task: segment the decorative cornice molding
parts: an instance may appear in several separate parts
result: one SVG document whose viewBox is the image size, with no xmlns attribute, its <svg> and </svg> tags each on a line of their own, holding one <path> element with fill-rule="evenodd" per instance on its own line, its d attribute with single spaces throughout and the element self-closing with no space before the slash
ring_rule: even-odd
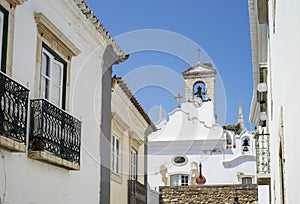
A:
<svg viewBox="0 0 300 204">
<path fill-rule="evenodd" d="M 116 112 L 113 112 L 112 115 L 112 120 L 113 124 L 117 126 L 117 128 L 119 128 L 121 132 L 125 132 L 125 131 L 129 130 L 129 127 Z"/>
<path fill-rule="evenodd" d="M 14 7 L 18 6 L 16 5 L 21 5 L 22 4 L 26 1 L 28 0 L 5 0 Z"/>
<path fill-rule="evenodd" d="M 64 34 L 42 13 L 35 13 L 35 20 L 37 24 L 38 31 L 43 38 L 50 40 L 55 41 L 62 50 L 64 50 L 67 55 L 68 56 L 72 57 L 73 56 L 77 56 L 80 52 L 80 51 Z"/>
</svg>

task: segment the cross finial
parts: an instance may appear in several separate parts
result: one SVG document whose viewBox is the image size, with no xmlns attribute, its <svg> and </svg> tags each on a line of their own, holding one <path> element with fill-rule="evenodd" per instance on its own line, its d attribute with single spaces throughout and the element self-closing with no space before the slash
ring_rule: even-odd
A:
<svg viewBox="0 0 300 204">
<path fill-rule="evenodd" d="M 200 48 L 197 49 L 198 53 L 198 62 L 200 62 L 201 50 Z"/>
<path fill-rule="evenodd" d="M 181 108 L 181 104 L 180 99 L 183 98 L 180 94 L 179 92 L 178 94 L 175 98 L 177 99 L 178 104 L 178 108 Z"/>
</svg>

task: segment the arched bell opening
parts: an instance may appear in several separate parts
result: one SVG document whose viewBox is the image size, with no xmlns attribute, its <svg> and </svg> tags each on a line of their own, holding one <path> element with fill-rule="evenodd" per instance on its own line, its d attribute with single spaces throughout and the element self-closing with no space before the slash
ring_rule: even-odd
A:
<svg viewBox="0 0 300 204">
<path fill-rule="evenodd" d="M 206 86 L 204 82 L 200 81 L 198 82 L 196 82 L 193 87 L 193 94 L 195 100 L 195 98 L 199 98 L 203 101 L 206 101 L 207 100 L 206 93 Z"/>
</svg>

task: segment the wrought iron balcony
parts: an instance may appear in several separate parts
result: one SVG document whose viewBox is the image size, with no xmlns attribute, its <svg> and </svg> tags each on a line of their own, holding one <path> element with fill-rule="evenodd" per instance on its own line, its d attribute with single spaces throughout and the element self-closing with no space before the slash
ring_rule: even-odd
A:
<svg viewBox="0 0 300 204">
<path fill-rule="evenodd" d="M 258 184 L 266 184 L 269 182 L 270 178 L 270 158 L 269 139 L 269 134 L 256 134 L 256 156 L 257 168 L 257 172 Z"/>
<path fill-rule="evenodd" d="M 16 141 L 20 143 L 26 144 L 26 132 L 27 122 L 28 102 L 29 90 L 1 72 L 0 73 L 0 133 L 1 137 L 5 137 L 11 140 Z"/>
<path fill-rule="evenodd" d="M 61 109 L 43 99 L 36 99 L 30 101 L 30 105 L 31 109 L 30 114 L 30 127 L 29 146 L 29 150 L 34 151 L 46 151 L 46 152 L 73 163 L 80 164 L 80 155 L 81 133 L 81 122 Z"/>
<path fill-rule="evenodd" d="M 135 180 L 128 180 L 128 204 L 146 204 L 146 200 L 147 192 L 145 187 L 146 186 L 142 184 Z"/>
</svg>

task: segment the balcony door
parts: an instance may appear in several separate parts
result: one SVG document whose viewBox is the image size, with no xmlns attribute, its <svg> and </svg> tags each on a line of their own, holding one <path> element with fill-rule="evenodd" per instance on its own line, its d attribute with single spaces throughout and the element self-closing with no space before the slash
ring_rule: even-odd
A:
<svg viewBox="0 0 300 204">
<path fill-rule="evenodd" d="M 64 67 L 63 63 L 58 60 L 53 54 L 44 48 L 42 50 L 41 75 L 40 82 L 40 97 L 46 99 L 58 107 L 62 108 L 62 103 L 63 83 L 63 73 Z"/>
</svg>

